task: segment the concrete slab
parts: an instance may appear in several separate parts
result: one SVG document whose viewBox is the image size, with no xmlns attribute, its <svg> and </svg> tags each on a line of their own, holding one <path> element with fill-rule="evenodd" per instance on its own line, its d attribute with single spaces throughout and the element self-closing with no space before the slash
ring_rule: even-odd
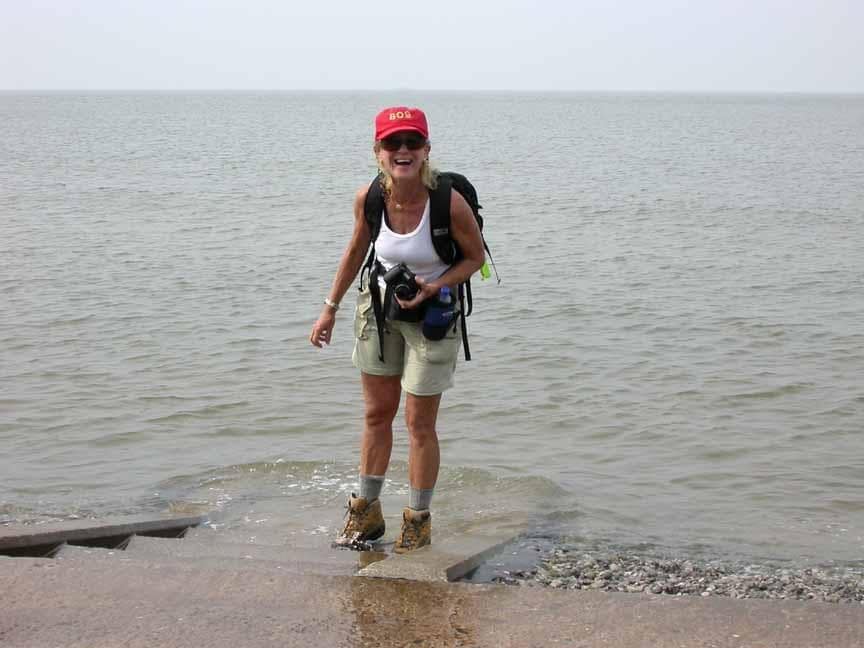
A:
<svg viewBox="0 0 864 648">
<path fill-rule="evenodd" d="M 118 559 L 125 556 L 125 552 L 120 549 L 71 545 L 61 545 L 53 557 L 54 560 L 63 561 L 85 561 Z"/>
<path fill-rule="evenodd" d="M 46 555 L 63 543 L 102 546 L 117 546 L 124 543 L 133 534 L 179 537 L 189 528 L 201 524 L 207 520 L 207 516 L 180 516 L 165 514 L 159 515 L 117 517 L 106 520 L 73 520 L 49 524 L 27 525 L 13 524 L 0 527 L 0 554 L 13 555 Z"/>
<path fill-rule="evenodd" d="M 17 648 L 96 648 L 207 647 L 322 646 L 333 648 L 426 646 L 519 647 L 562 646 L 620 648 L 710 647 L 715 648 L 850 648 L 864 646 L 864 606 L 592 592 L 575 592 L 511 586 L 409 581 L 358 577 L 320 576 L 209 569 L 175 564 L 99 561 L 87 565 L 51 560 L 0 557 L 0 644 Z"/>
<path fill-rule="evenodd" d="M 216 559 L 236 561 L 273 563 L 281 565 L 281 569 L 294 569 L 299 573 L 309 573 L 339 575 L 350 575 L 372 563 L 387 558 L 388 554 L 381 552 L 358 552 L 329 549 L 307 548 L 247 543 L 232 543 L 218 542 L 215 537 L 199 534 L 194 538 L 178 540 L 150 537 L 136 536 L 131 539 L 126 549 L 126 557 L 159 561 L 170 560 L 198 561 L 204 559 Z"/>
<path fill-rule="evenodd" d="M 361 570 L 357 575 L 373 577 L 398 578 L 420 581 L 434 581 L 445 582 L 457 580 L 478 567 L 483 562 L 515 539 L 508 533 L 490 536 L 475 535 L 449 538 L 403 555 L 393 555 L 387 561 L 376 562 Z"/>
<path fill-rule="evenodd" d="M 335 551 L 329 556 L 322 556 L 321 552 L 282 547 L 252 547 L 253 551 L 245 551 L 243 547 L 219 545 L 208 551 L 200 553 L 191 550 L 181 551 L 183 540 L 135 537 L 136 542 L 144 541 L 149 546 L 142 550 L 134 551 L 64 545 L 57 552 L 54 559 L 66 563 L 74 562 L 86 567 L 98 561 L 110 561 L 141 565 L 158 564 L 162 565 L 191 566 L 200 569 L 265 572 L 277 574 L 352 575 L 373 562 L 384 559 L 386 555 L 380 553 Z M 157 546 L 162 542 L 166 546 Z"/>
</svg>

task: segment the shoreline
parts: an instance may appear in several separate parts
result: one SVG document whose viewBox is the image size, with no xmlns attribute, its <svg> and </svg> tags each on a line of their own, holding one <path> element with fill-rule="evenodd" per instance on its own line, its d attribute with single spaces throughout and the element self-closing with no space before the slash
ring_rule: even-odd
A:
<svg viewBox="0 0 864 648">
<path fill-rule="evenodd" d="M 521 565 L 508 564 L 507 560 L 500 563 L 489 581 L 510 585 L 570 590 L 590 590 L 608 592 L 662 594 L 674 596 L 721 597 L 744 599 L 813 601 L 864 605 L 864 567 L 798 567 L 782 566 L 765 561 L 760 563 L 726 560 L 708 560 L 683 556 L 661 556 L 632 550 L 609 548 L 605 549 L 572 542 L 553 542 L 551 546 L 542 547 L 542 543 L 530 543 L 522 548 Z M 535 551 L 534 566 L 526 564 L 525 552 Z"/>
</svg>

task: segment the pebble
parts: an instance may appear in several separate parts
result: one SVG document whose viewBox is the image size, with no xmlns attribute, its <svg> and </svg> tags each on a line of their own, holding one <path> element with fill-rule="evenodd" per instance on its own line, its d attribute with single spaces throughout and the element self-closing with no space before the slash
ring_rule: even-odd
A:
<svg viewBox="0 0 864 648">
<path fill-rule="evenodd" d="M 782 599 L 864 604 L 864 571 L 855 569 L 833 570 L 814 568 L 792 568 L 766 564 L 743 564 L 718 561 L 702 562 L 690 559 L 660 558 L 633 553 L 600 550 L 588 552 L 570 547 L 559 547 L 548 552 L 535 570 L 507 572 L 494 578 L 499 582 L 529 586 L 544 586 L 563 589 L 662 594 L 680 596 L 691 595 L 704 597 L 723 596 L 741 599 Z"/>
</svg>

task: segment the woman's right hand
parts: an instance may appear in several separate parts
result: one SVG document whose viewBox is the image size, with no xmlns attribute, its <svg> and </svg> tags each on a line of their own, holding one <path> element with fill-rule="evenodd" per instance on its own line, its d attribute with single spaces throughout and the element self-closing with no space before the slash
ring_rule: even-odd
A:
<svg viewBox="0 0 864 648">
<path fill-rule="evenodd" d="M 316 322 L 314 323 L 310 337 L 311 344 L 319 348 L 330 344 L 333 328 L 335 324 L 335 312 L 330 306 L 325 306 Z"/>
<path fill-rule="evenodd" d="M 370 229 L 365 219 L 365 201 L 368 187 L 363 187 L 355 194 L 354 205 L 354 227 L 351 239 L 340 261 L 330 292 L 319 317 L 313 326 L 309 339 L 312 345 L 320 348 L 330 344 L 338 303 L 344 296 L 360 269 L 371 240 L 371 234 Z"/>
</svg>

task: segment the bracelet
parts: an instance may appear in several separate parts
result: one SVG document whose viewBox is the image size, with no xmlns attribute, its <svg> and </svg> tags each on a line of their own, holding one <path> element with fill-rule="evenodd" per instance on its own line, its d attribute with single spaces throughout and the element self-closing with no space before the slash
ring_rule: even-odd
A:
<svg viewBox="0 0 864 648">
<path fill-rule="evenodd" d="M 325 304 L 334 310 L 334 312 L 339 310 L 339 304 L 327 298 L 324 299 L 324 304 Z"/>
</svg>

